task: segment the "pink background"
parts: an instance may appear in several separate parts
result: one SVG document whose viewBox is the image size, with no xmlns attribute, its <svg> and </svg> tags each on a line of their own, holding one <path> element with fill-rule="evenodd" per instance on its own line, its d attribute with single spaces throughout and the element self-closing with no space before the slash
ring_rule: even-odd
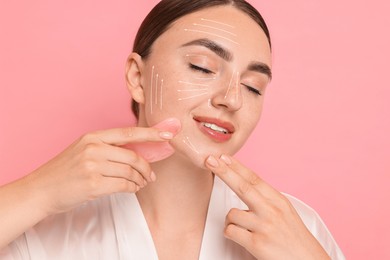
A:
<svg viewBox="0 0 390 260">
<path fill-rule="evenodd" d="M 238 156 L 265 179 L 279 189 L 299 197 L 317 210 L 325 221 L 349 259 L 390 259 L 390 206 L 390 124 L 389 35 L 390 21 L 388 1 L 330 0 L 326 1 L 294 0 L 250 1 L 260 9 L 267 20 L 273 36 L 274 52 L 274 80 L 268 92 L 262 121 L 247 145 Z M 129 125 L 133 120 L 129 107 L 130 98 L 125 86 L 124 75 L 125 60 L 131 50 L 133 37 L 142 19 L 157 1 L 104 1 L 63 1 L 37 0 L 33 1 L 3 1 L 0 11 L 0 120 L 0 183 L 5 183 L 26 174 L 62 150 L 76 138 L 87 131 Z"/>
</svg>

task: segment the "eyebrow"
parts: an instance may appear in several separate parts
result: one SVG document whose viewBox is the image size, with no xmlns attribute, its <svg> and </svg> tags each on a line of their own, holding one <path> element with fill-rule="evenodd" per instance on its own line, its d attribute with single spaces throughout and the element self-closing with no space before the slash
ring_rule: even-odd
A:
<svg viewBox="0 0 390 260">
<path fill-rule="evenodd" d="M 193 41 L 191 41 L 181 46 L 184 47 L 197 45 L 202 46 L 207 48 L 216 54 L 223 59 L 227 61 L 231 61 L 233 58 L 233 57 L 232 53 L 222 47 L 213 41 L 212 41 L 208 39 L 198 39 Z"/>
<path fill-rule="evenodd" d="M 206 38 L 202 38 L 204 39 L 197 39 L 187 43 L 183 44 L 181 47 L 193 46 L 195 45 L 202 46 L 207 48 L 216 54 L 223 59 L 229 62 L 233 60 L 233 54 L 215 42 Z M 270 67 L 266 64 L 262 62 L 253 61 L 248 67 L 248 71 L 260 72 L 258 73 L 265 74 L 271 81 L 272 77 L 272 72 Z"/>
<path fill-rule="evenodd" d="M 248 70 L 251 71 L 258 72 L 264 74 L 271 80 L 272 78 L 272 73 L 271 69 L 267 64 L 260 62 L 253 62 L 248 66 Z"/>
</svg>

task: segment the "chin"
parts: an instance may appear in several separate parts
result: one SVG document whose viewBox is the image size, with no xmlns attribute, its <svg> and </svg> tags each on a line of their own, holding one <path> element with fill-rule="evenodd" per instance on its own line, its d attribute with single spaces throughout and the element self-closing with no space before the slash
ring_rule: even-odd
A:
<svg viewBox="0 0 390 260">
<path fill-rule="evenodd" d="M 216 146 L 211 147 L 205 144 L 197 146 L 193 143 L 189 142 L 184 138 L 175 138 L 170 144 L 174 147 L 175 151 L 175 155 L 180 161 L 187 162 L 192 165 L 200 169 L 204 170 L 209 169 L 205 166 L 205 162 L 208 156 L 213 155 L 218 157 L 224 153 L 226 153 Z M 226 154 L 230 154 L 228 151 Z"/>
</svg>

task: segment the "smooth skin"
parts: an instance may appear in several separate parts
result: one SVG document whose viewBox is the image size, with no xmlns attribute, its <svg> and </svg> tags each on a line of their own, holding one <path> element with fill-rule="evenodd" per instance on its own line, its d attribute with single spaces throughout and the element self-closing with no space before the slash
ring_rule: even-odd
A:
<svg viewBox="0 0 390 260">
<path fill-rule="evenodd" d="M 5 216 L 0 223 L 1 248 L 47 216 L 69 210 L 86 201 L 115 192 L 135 192 L 150 230 L 159 259 L 199 259 L 207 211 L 215 178 L 220 178 L 249 206 L 249 211 L 232 209 L 226 218 L 225 236 L 241 245 L 257 259 L 329 259 L 324 250 L 307 229 L 289 201 L 279 192 L 263 181 L 256 174 L 229 156 L 221 158 L 221 154 L 233 154 L 240 149 L 256 126 L 260 117 L 264 96 L 253 93 L 246 84 L 264 93 L 269 77 L 247 68 L 254 61 L 264 63 L 271 67 L 271 54 L 268 42 L 262 30 L 250 17 L 233 7 L 222 6 L 202 10 L 185 16 L 174 23 L 154 44 L 150 57 L 145 61 L 137 54 L 130 54 L 126 71 L 128 87 L 131 95 L 140 105 L 139 127 L 109 130 L 88 134 L 77 141 L 61 154 L 28 176 L 0 189 L 0 215 Z M 148 141 L 163 142 L 169 140 L 176 152 L 167 159 L 149 164 L 134 152 L 119 147 L 127 143 Z M 236 131 L 228 142 L 219 143 L 212 140 L 198 129 L 193 116 L 206 116 L 233 123 Z M 226 24 L 234 24 L 238 45 L 218 36 L 184 31 L 203 18 L 213 19 Z M 208 95 L 178 103 L 178 90 L 183 87 L 177 82 L 206 76 L 204 69 L 213 73 L 214 80 L 207 81 Z M 153 65 L 164 80 L 165 96 L 164 110 L 149 112 L 150 82 Z M 182 130 L 173 138 L 148 127 L 170 117 L 180 119 Z M 225 60 L 203 46 L 185 46 L 190 42 L 205 37 L 232 53 L 232 59 Z M 190 60 L 194 65 L 204 67 L 201 71 L 193 69 L 188 63 L 188 54 L 201 54 L 206 60 Z M 227 92 L 233 75 L 241 75 L 234 87 L 240 95 L 234 95 L 235 91 Z M 183 143 L 183 137 L 188 137 L 200 151 L 196 154 Z M 152 171 L 157 173 L 157 179 L 153 177 Z"/>
<path fill-rule="evenodd" d="M 207 167 L 227 184 L 240 198 L 244 203 L 248 206 L 249 210 L 231 209 L 226 218 L 224 235 L 227 238 L 239 244 L 245 248 L 254 256 L 258 259 L 330 259 L 317 240 L 313 237 L 300 218 L 298 214 L 287 198 L 264 181 L 256 174 L 233 158 L 227 155 L 223 155 L 219 158 L 212 156 L 208 157 L 206 163 Z"/>
<path fill-rule="evenodd" d="M 250 65 L 253 61 L 264 63 L 271 67 L 271 54 L 268 42 L 262 30 L 251 18 L 234 8 L 226 6 L 206 9 L 186 16 L 175 22 L 154 44 L 151 54 L 147 60 L 143 60 L 136 54 L 130 55 L 127 68 L 128 84 L 132 96 L 140 105 L 139 125 L 151 125 L 167 117 L 173 116 L 181 121 L 182 131 L 170 142 L 177 152 L 166 160 L 152 164 L 152 168 L 157 174 L 158 180 L 137 192 L 137 197 L 142 209 L 154 242 L 159 259 L 199 259 L 204 229 L 214 178 L 221 178 L 251 208 L 248 212 L 232 209 L 227 218 L 226 237 L 238 243 L 258 259 L 329 259 L 325 251 L 307 229 L 289 201 L 280 193 L 264 182 L 254 173 L 236 161 L 229 165 L 218 159 L 219 166 L 212 166 L 207 159 L 211 155 L 218 158 L 223 154 L 233 154 L 243 145 L 258 122 L 261 113 L 264 95 L 257 95 L 249 90 L 246 85 L 254 87 L 264 93 L 269 80 L 267 75 L 249 70 Z M 214 141 L 200 131 L 194 122 L 194 116 L 206 116 L 230 122 L 235 126 L 235 131 L 230 141 L 219 143 Z M 203 18 L 234 25 L 238 44 L 214 35 L 198 33 L 189 33 L 185 30 Z M 150 112 L 150 88 L 148 84 L 152 76 L 157 71 L 167 87 L 164 91 L 164 110 Z M 182 102 L 178 102 L 178 90 L 184 88 L 180 81 L 189 81 L 193 83 L 201 83 L 203 88 L 207 88 L 208 94 Z M 195 46 L 187 44 L 206 37 L 226 50 L 232 55 L 232 59 L 227 60 L 220 57 L 211 50 L 203 46 Z M 184 136 L 190 137 L 199 154 L 188 148 L 182 141 Z M 239 74 L 240 78 L 235 83 L 229 92 L 233 76 Z M 188 62 L 202 67 L 203 71 L 193 70 Z M 204 77 L 216 78 L 199 82 L 195 79 Z M 201 55 L 202 59 L 196 59 L 197 55 Z M 235 94 L 236 89 L 240 95 Z"/>
<path fill-rule="evenodd" d="M 132 151 L 119 146 L 130 143 L 143 142 L 165 142 L 173 138 L 173 134 L 152 128 L 128 127 L 101 131 L 87 134 L 77 140 L 59 155 L 30 174 L 23 178 L 0 188 L 0 214 L 1 218 L 0 225 L 0 249 L 5 246 L 31 227 L 48 216 L 68 211 L 83 203 L 105 195 L 120 192 L 126 192 L 133 193 L 138 191 L 149 183 L 155 181 L 156 177 L 147 161 Z"/>
</svg>

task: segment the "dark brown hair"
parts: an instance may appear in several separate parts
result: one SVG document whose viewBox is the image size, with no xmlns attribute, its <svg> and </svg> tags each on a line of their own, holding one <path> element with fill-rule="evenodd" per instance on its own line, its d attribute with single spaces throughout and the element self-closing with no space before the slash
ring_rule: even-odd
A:
<svg viewBox="0 0 390 260">
<path fill-rule="evenodd" d="M 153 44 L 163 33 L 169 29 L 173 22 L 184 16 L 206 8 L 225 5 L 230 5 L 235 7 L 250 16 L 262 29 L 266 35 L 270 46 L 271 46 L 270 34 L 266 24 L 262 16 L 254 7 L 244 0 L 162 0 L 156 5 L 146 17 L 140 27 L 136 36 L 133 47 L 133 52 L 138 53 L 143 59 L 147 59 L 151 52 Z M 137 119 L 139 115 L 139 104 L 133 100 L 132 106 L 132 110 Z"/>
</svg>

